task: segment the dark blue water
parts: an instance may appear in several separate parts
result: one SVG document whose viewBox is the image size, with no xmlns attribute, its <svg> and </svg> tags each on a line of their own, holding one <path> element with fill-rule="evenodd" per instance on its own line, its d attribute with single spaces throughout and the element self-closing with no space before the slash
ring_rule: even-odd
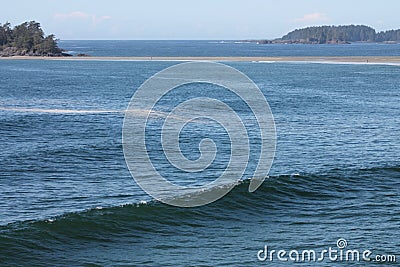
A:
<svg viewBox="0 0 400 267">
<path fill-rule="evenodd" d="M 315 45 L 295 44 L 291 45 L 279 44 L 263 44 L 229 41 L 129 41 L 115 41 L 111 40 L 107 41 L 64 40 L 63 40 L 59 42 L 59 46 L 73 55 L 81 53 L 93 56 L 174 56 L 263 56 L 267 57 L 271 56 L 400 56 L 400 44 L 388 44 L 360 43 L 336 45 Z"/>
<path fill-rule="evenodd" d="M 233 62 L 229 64 L 252 78 L 268 100 L 275 118 L 278 138 L 276 155 L 270 176 L 255 193 L 249 193 L 247 180 L 237 186 L 226 197 L 209 205 L 197 208 L 176 208 L 153 201 L 135 184 L 125 164 L 121 139 L 123 112 L 135 90 L 150 76 L 177 62 L 148 62 L 1 60 L 0 68 L 0 266 L 228 266 L 291 265 L 290 262 L 259 262 L 256 253 L 266 245 L 273 249 L 310 249 L 321 250 L 335 247 L 338 238 L 346 238 L 351 249 L 370 249 L 375 254 L 399 254 L 400 248 L 400 138 L 400 66 L 379 65 Z M 190 156 L 198 153 L 198 129 L 197 133 L 185 132 L 185 139 L 195 138 L 182 148 Z M 213 168 L 223 168 L 229 148 L 222 146 L 217 164 Z M 192 95 L 190 91 L 180 90 L 172 98 L 182 100 Z M 227 141 L 222 130 L 212 136 L 217 143 Z M 233 96 L 226 93 L 226 102 L 238 107 Z M 214 93 L 215 88 L 204 86 L 203 91 Z M 322 266 L 333 265 L 328 261 L 318 264 Z M 152 149 L 160 149 L 154 141 Z M 353 263 L 361 267 L 366 263 Z M 343 262 L 336 265 L 351 264 Z"/>
</svg>

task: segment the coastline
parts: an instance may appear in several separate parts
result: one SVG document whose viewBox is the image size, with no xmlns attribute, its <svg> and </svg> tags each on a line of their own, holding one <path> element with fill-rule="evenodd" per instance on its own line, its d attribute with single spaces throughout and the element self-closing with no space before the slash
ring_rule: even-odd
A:
<svg viewBox="0 0 400 267">
<path fill-rule="evenodd" d="M 333 56 L 321 57 L 317 56 L 303 57 L 233 57 L 161 57 L 125 57 L 101 56 L 79 57 L 53 57 L 31 56 L 14 56 L 10 57 L 0 57 L 0 60 L 53 60 L 74 61 L 78 60 L 89 61 L 220 61 L 218 62 L 227 61 L 268 62 L 293 62 L 338 63 L 361 63 L 384 64 L 400 64 L 400 56 Z"/>
</svg>

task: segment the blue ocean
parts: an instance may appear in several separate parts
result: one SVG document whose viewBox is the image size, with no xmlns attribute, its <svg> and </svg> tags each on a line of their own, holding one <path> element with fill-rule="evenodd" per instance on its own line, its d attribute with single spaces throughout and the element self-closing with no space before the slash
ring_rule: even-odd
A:
<svg viewBox="0 0 400 267">
<path fill-rule="evenodd" d="M 4 60 L 0 65 L 0 266 L 292 266 L 293 262 L 286 254 L 286 261 L 277 259 L 277 250 L 314 250 L 318 252 L 332 248 L 338 250 L 338 240 L 346 241 L 346 249 L 371 251 L 370 262 L 342 260 L 306 261 L 302 265 L 337 266 L 393 266 L 393 255 L 400 261 L 400 65 L 339 63 L 285 62 L 222 62 L 246 74 L 258 86 L 268 102 L 275 120 L 277 140 L 275 157 L 269 175 L 259 189 L 251 194 L 248 189 L 260 142 L 249 140 L 255 152 L 250 158 L 246 173 L 237 175 L 241 181 L 226 196 L 208 205 L 192 208 L 174 207 L 153 199 L 145 193 L 133 179 L 125 162 L 122 140 L 124 113 L 134 92 L 148 79 L 161 70 L 180 63 L 172 61 L 20 60 Z M 259 45 L 252 43 L 197 41 L 61 41 L 59 46 L 75 53 L 85 53 L 95 56 L 400 56 L 400 45 L 368 44 L 340 45 Z M 231 152 L 226 133 L 218 127 L 212 134 L 213 127 L 197 125 L 187 128 L 183 133 L 182 151 L 190 159 L 199 158 L 199 142 L 205 135 L 218 145 L 218 153 L 209 170 L 203 174 L 193 173 L 188 183 L 206 183 L 211 181 L 214 173 L 220 173 L 226 166 Z M 236 96 L 207 84 L 195 87 L 181 88 L 158 104 L 167 111 L 193 96 L 215 97 L 228 104 L 245 118 L 249 112 Z M 155 162 L 164 160 L 157 128 L 162 121 L 162 117 L 150 126 L 148 147 Z M 188 177 L 167 168 L 163 172 L 179 183 Z M 273 259 L 261 259 L 267 247 L 276 251 Z M 386 263 L 378 262 L 377 255 L 386 256 Z M 249 125 L 250 139 L 258 135 Z"/>
</svg>

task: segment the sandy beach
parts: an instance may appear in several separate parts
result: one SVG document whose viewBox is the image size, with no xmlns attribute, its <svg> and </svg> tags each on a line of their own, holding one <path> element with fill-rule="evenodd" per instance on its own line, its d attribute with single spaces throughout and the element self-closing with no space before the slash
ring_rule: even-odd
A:
<svg viewBox="0 0 400 267">
<path fill-rule="evenodd" d="M 99 57 L 95 56 L 91 57 L 43 57 L 21 56 L 15 56 L 11 57 L 0 57 L 0 60 L 63 60 L 68 61 L 73 60 L 114 61 L 165 61 L 216 61 L 220 62 L 227 61 L 246 61 L 250 62 L 254 61 L 259 62 L 311 62 L 330 63 L 328 62 L 337 63 L 364 63 L 387 64 L 400 64 L 400 56 L 369 56 L 329 57 L 318 57 L 314 56 L 308 57 L 108 57 Z"/>
</svg>

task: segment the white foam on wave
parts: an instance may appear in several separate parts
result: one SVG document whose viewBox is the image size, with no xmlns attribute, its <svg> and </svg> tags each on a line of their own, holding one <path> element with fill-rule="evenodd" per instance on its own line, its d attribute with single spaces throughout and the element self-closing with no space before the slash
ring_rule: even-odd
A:
<svg viewBox="0 0 400 267">
<path fill-rule="evenodd" d="M 328 61 L 323 60 L 319 61 L 318 60 L 312 61 L 293 61 L 287 60 L 289 61 L 252 61 L 255 63 L 280 63 L 299 64 L 323 64 L 342 65 L 381 65 L 396 66 L 400 66 L 400 62 L 365 62 L 337 61 Z"/>
<path fill-rule="evenodd" d="M 326 61 L 311 61 L 308 63 L 319 64 L 326 64 L 345 65 L 383 65 L 396 66 L 400 66 L 400 61 L 399 63 L 395 62 L 344 62 Z"/>
<path fill-rule="evenodd" d="M 264 60 L 260 60 L 258 61 L 252 61 L 252 63 L 277 63 L 280 61 L 276 61 Z"/>
<path fill-rule="evenodd" d="M 0 107 L 0 110 L 4 111 L 8 111 L 28 113 L 41 113 L 64 114 L 92 114 L 121 113 L 125 113 L 125 112 L 140 116 L 161 117 L 167 117 L 169 113 L 158 111 L 153 110 L 135 109 L 131 109 L 127 111 L 123 110 L 96 110 L 66 109 L 53 109 L 35 108 L 13 107 Z"/>
<path fill-rule="evenodd" d="M 113 110 L 83 110 L 63 109 L 50 109 L 34 108 L 30 108 L 10 107 L 0 107 L 0 110 L 5 111 L 21 112 L 28 113 L 42 113 L 63 114 L 88 114 L 109 113 L 121 113 L 125 111 Z"/>
<path fill-rule="evenodd" d="M 188 121 L 202 123 L 206 124 L 207 123 L 199 119 L 192 119 L 189 115 L 188 117 L 183 114 L 183 116 L 174 115 L 167 112 L 160 111 L 154 110 L 138 109 L 120 110 L 86 110 L 64 109 L 51 109 L 37 108 L 15 107 L 0 107 L 0 111 L 6 111 L 24 113 L 34 113 L 57 114 L 76 114 L 74 115 L 85 114 L 89 115 L 92 114 L 131 114 L 135 116 L 141 117 L 145 117 L 157 119 L 162 119 L 167 118 L 176 120 L 181 121 Z"/>
</svg>

